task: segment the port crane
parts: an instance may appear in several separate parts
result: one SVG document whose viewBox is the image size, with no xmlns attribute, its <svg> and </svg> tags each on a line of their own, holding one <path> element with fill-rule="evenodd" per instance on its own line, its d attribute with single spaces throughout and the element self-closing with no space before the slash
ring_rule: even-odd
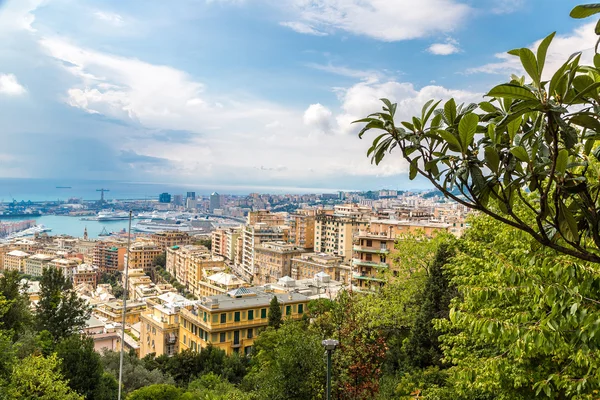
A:
<svg viewBox="0 0 600 400">
<path fill-rule="evenodd" d="M 105 192 L 109 192 L 111 190 L 102 188 L 95 191 L 100 192 L 101 192 L 101 197 L 100 202 L 103 203 L 104 203 L 105 199 L 104 201 L 104 194 Z"/>
</svg>

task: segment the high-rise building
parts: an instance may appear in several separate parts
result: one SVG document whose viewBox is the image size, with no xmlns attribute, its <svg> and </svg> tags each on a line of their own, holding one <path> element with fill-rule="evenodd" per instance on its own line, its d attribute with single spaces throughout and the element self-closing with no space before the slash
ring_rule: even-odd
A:
<svg viewBox="0 0 600 400">
<path fill-rule="evenodd" d="M 293 258 L 305 252 L 304 248 L 283 242 L 265 242 L 255 246 L 255 271 L 253 284 L 258 285 L 262 285 L 270 283 L 275 283 L 282 277 L 291 275 L 291 262 Z"/>
<path fill-rule="evenodd" d="M 217 192 L 213 192 L 210 196 L 210 211 L 212 212 L 216 209 L 220 209 L 221 207 L 221 200 L 220 196 Z"/>
<path fill-rule="evenodd" d="M 183 206 L 183 195 L 179 194 L 175 195 L 173 195 L 172 201 L 175 206 Z"/>
<path fill-rule="evenodd" d="M 353 241 L 353 237 L 360 229 L 364 229 L 368 228 L 371 209 L 367 207 L 362 207 L 355 204 L 347 205 L 336 205 L 333 210 L 322 210 L 317 214 L 315 226 L 315 244 L 314 248 L 315 252 L 320 252 L 343 257 L 344 262 L 350 262 L 353 254 L 352 249 Z"/>
<path fill-rule="evenodd" d="M 151 234 L 151 240 L 163 250 L 163 251 L 171 247 L 176 246 L 180 246 L 189 245 L 191 242 L 191 238 L 187 232 L 171 231 L 165 232 L 159 232 Z"/>
<path fill-rule="evenodd" d="M 298 247 L 302 247 L 308 249 L 312 249 L 314 246 L 314 232 L 315 226 L 316 210 L 298 210 L 296 214 L 292 214 L 290 219 L 290 234 L 289 241 Z"/>
<path fill-rule="evenodd" d="M 124 260 L 129 269 L 138 269 L 143 270 L 144 273 L 148 274 L 152 274 L 154 267 L 154 259 L 159 255 L 163 253 L 163 248 L 151 242 L 143 243 L 145 242 L 136 242 L 131 245 L 130 252 L 130 256 L 129 260 L 126 253 L 125 255 Z"/>
<path fill-rule="evenodd" d="M 165 192 L 166 193 L 161 193 L 159 196 L 159 202 L 162 203 L 171 203 L 171 196 L 170 194 Z"/>
<path fill-rule="evenodd" d="M 270 226 L 265 223 L 258 223 L 253 225 L 247 225 L 243 227 L 241 235 L 243 248 L 242 253 L 241 265 L 236 265 L 238 274 L 243 278 L 249 281 L 253 278 L 254 274 L 257 272 L 255 264 L 255 252 L 256 246 L 264 242 L 288 241 L 289 228 L 286 226 Z"/>
<path fill-rule="evenodd" d="M 186 197 L 186 199 L 196 200 L 196 193 L 194 192 L 187 192 Z"/>
</svg>

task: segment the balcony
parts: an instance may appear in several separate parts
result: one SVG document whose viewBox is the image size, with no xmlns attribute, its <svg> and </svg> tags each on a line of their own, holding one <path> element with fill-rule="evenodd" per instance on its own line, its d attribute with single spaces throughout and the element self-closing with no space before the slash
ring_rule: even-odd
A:
<svg viewBox="0 0 600 400">
<path fill-rule="evenodd" d="M 389 254 L 390 250 L 386 248 L 379 248 L 354 245 L 353 250 L 357 252 L 367 253 L 380 254 Z"/>
<path fill-rule="evenodd" d="M 354 273 L 353 275 L 353 279 L 363 280 L 367 281 L 384 282 L 385 282 L 385 280 L 364 274 L 358 274 Z"/>
<path fill-rule="evenodd" d="M 377 268 L 387 268 L 390 266 L 386 263 L 378 262 L 362 260 L 358 259 L 353 259 L 352 263 L 356 266 L 363 266 Z"/>
</svg>

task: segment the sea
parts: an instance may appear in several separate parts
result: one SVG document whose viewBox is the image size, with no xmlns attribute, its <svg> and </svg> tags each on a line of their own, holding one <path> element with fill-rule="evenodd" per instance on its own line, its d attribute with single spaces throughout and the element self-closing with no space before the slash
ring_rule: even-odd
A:
<svg viewBox="0 0 600 400">
<path fill-rule="evenodd" d="M 4 203 L 25 201 L 39 202 L 44 201 L 63 201 L 73 198 L 88 200 L 100 200 L 100 194 L 99 189 L 107 189 L 104 194 L 105 200 L 153 200 L 158 199 L 159 194 L 165 192 L 184 195 L 188 192 L 196 192 L 197 196 L 208 195 L 215 191 L 235 195 L 243 195 L 254 192 L 279 194 L 288 193 L 320 193 L 335 192 L 337 189 L 285 187 L 251 186 L 213 186 L 197 184 L 186 184 L 104 180 L 40 179 L 0 178 L 0 202 Z M 51 229 L 50 235 L 59 235 L 64 234 L 76 237 L 82 237 L 86 227 L 90 238 L 96 238 L 105 228 L 107 232 L 117 232 L 128 227 L 128 220 L 110 221 L 85 221 L 77 217 L 47 215 L 33 218 L 37 224 L 42 224 Z M 9 221 L 17 221 L 17 218 Z"/>
</svg>

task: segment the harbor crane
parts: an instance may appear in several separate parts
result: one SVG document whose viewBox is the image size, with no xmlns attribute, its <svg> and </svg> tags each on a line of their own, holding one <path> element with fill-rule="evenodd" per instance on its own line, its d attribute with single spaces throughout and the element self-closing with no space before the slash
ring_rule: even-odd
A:
<svg viewBox="0 0 600 400">
<path fill-rule="evenodd" d="M 104 203 L 105 199 L 104 201 L 104 194 L 105 192 L 109 192 L 111 190 L 102 188 L 95 191 L 100 192 L 101 192 L 101 197 L 100 202 L 103 203 Z"/>
</svg>

